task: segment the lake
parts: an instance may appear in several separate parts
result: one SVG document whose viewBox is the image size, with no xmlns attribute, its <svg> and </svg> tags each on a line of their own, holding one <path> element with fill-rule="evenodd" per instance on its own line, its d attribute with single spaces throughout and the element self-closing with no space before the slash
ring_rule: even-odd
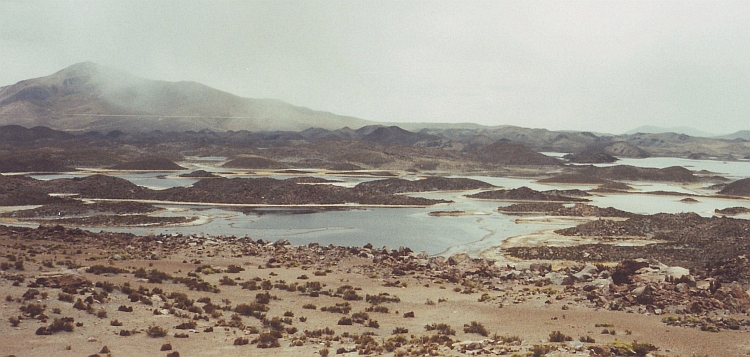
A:
<svg viewBox="0 0 750 357">
<path fill-rule="evenodd" d="M 495 212 L 496 207 L 508 205 L 512 202 L 491 201 L 467 199 L 463 196 L 477 191 L 461 192 L 436 192 L 412 194 L 420 197 L 451 200 L 455 202 L 424 208 L 367 208 L 299 214 L 245 214 L 209 206 L 181 205 L 160 205 L 166 209 L 156 215 L 168 215 L 200 216 L 199 224 L 188 226 L 152 228 L 106 228 L 107 231 L 130 232 L 138 234 L 203 234 L 248 237 L 270 241 L 285 239 L 294 244 L 307 244 L 313 242 L 346 246 L 361 246 L 370 243 L 377 247 L 397 248 L 403 246 L 432 255 L 465 252 L 475 255 L 483 250 L 499 245 L 507 238 L 544 230 L 568 227 L 572 223 L 516 222 L 516 216 L 509 216 Z M 662 196 L 643 194 L 608 194 L 591 197 L 591 204 L 602 207 L 612 207 L 641 214 L 692 212 L 705 216 L 712 216 L 714 209 L 738 206 L 750 207 L 750 201 L 698 197 L 698 203 L 687 203 L 679 201 L 687 196 Z M 111 173 L 134 183 L 154 189 L 191 185 L 198 180 L 177 176 L 197 169 L 225 173 L 231 172 L 233 177 L 259 177 L 239 170 L 221 169 L 205 162 L 180 162 L 190 170 L 171 172 Z M 695 170 L 706 170 L 735 179 L 750 176 L 750 163 L 662 158 L 621 160 L 617 163 L 645 167 L 665 167 L 679 165 Z M 559 185 L 539 184 L 530 179 L 480 176 L 452 176 L 478 179 L 505 188 L 525 186 L 538 190 L 561 189 L 589 189 L 595 186 L 579 185 Z M 660 190 L 702 195 L 714 193 L 700 185 L 637 182 L 629 184 L 641 192 Z M 340 185 L 351 187 L 360 182 L 378 179 L 370 177 L 341 177 L 312 173 L 313 176 L 341 180 Z M 435 217 L 428 214 L 433 211 L 464 211 L 477 213 L 472 215 Z M 87 176 L 92 171 L 55 175 L 32 175 L 38 179 Z M 274 175 L 263 176 L 283 179 L 300 175 Z"/>
</svg>

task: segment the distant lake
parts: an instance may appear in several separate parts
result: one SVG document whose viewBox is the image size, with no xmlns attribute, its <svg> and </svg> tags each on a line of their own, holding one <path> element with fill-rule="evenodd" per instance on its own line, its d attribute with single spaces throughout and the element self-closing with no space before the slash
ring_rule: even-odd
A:
<svg viewBox="0 0 750 357">
<path fill-rule="evenodd" d="M 424 208 L 368 208 L 300 214 L 245 214 L 208 206 L 164 205 L 168 210 L 157 215 L 201 216 L 206 223 L 193 226 L 154 228 L 107 228 L 103 230 L 147 234 L 203 234 L 248 237 L 270 241 L 285 239 L 294 244 L 307 244 L 313 242 L 325 245 L 361 246 L 370 243 L 377 247 L 397 248 L 403 246 L 430 254 L 451 253 L 463 251 L 475 254 L 502 243 L 506 238 L 540 231 L 567 227 L 572 224 L 533 222 L 514 223 L 517 216 L 509 216 L 495 212 L 496 207 L 509 205 L 513 202 L 489 201 L 468 199 L 463 196 L 477 191 L 462 192 L 444 192 L 416 193 L 410 195 L 435 199 L 447 199 L 455 202 Z M 750 200 L 732 200 L 712 198 L 696 198 L 700 202 L 690 204 L 679 201 L 688 196 L 660 196 L 640 194 L 609 194 L 605 196 L 593 196 L 590 204 L 602 207 L 612 207 L 641 214 L 692 212 L 711 217 L 714 209 L 738 206 L 750 207 Z M 692 170 L 707 170 L 735 179 L 750 176 L 750 163 L 661 158 L 619 160 L 618 164 L 649 167 L 683 166 Z M 167 172 L 120 173 L 113 175 L 150 188 L 159 189 L 193 184 L 197 179 L 177 177 L 182 173 L 190 172 L 199 166 L 195 166 L 186 171 Z M 539 184 L 530 179 L 477 176 L 467 176 L 506 188 L 525 186 L 538 190 L 561 189 L 591 189 L 594 185 L 561 185 Z M 629 184 L 639 191 L 670 191 L 688 194 L 713 194 L 699 184 L 685 185 L 666 183 L 635 182 Z M 341 180 L 340 186 L 353 186 L 360 182 L 378 179 L 370 177 L 335 177 L 324 175 L 314 176 Z M 239 177 L 259 177 L 239 170 L 218 169 L 204 163 L 199 164 L 200 169 L 222 173 L 233 172 Z M 475 215 L 433 217 L 427 214 L 433 211 L 465 211 L 479 213 Z M 85 172 L 59 175 L 33 175 L 39 179 L 86 176 Z M 269 177 L 283 179 L 300 175 L 273 175 Z M 195 162 L 179 163 L 190 166 Z"/>
</svg>

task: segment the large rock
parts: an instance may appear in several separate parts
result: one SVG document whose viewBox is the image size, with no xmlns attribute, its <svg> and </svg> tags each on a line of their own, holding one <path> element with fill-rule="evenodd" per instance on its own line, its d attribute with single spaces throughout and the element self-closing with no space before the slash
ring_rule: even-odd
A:
<svg viewBox="0 0 750 357">
<path fill-rule="evenodd" d="M 637 271 L 643 268 L 649 267 L 649 263 L 645 259 L 641 259 L 633 260 L 629 259 L 623 261 L 618 264 L 612 276 L 613 282 L 618 285 L 632 283 L 632 276 L 636 274 Z"/>
<path fill-rule="evenodd" d="M 581 281 L 588 281 L 592 279 L 596 276 L 598 272 L 598 268 L 596 266 L 589 264 L 588 264 L 578 272 L 572 275 L 578 280 Z"/>
</svg>

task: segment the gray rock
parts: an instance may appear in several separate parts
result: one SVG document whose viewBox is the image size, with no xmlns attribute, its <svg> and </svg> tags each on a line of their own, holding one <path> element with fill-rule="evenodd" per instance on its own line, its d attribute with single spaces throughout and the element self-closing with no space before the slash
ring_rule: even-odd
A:
<svg viewBox="0 0 750 357">
<path fill-rule="evenodd" d="M 589 264 L 586 265 L 586 266 L 577 273 L 573 275 L 577 280 L 582 281 L 586 281 L 590 280 L 594 277 L 595 277 L 598 272 L 598 268 L 593 265 Z"/>
</svg>

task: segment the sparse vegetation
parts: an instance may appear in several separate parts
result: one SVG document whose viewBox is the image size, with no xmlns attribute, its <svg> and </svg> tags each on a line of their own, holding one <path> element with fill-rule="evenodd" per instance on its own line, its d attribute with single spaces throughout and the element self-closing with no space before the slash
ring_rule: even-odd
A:
<svg viewBox="0 0 750 357">
<path fill-rule="evenodd" d="M 163 328 L 159 326 L 151 325 L 153 326 L 149 326 L 146 332 L 149 337 L 156 338 L 164 337 L 167 335 L 167 331 Z"/>
<path fill-rule="evenodd" d="M 464 333 L 473 333 L 478 334 L 485 337 L 489 335 L 488 331 L 486 329 L 481 323 L 474 321 L 473 321 L 469 324 L 465 324 L 463 329 Z"/>
<path fill-rule="evenodd" d="M 553 331 L 553 332 L 549 334 L 549 342 L 562 342 L 571 341 L 574 339 L 570 336 L 568 336 L 564 334 L 559 331 Z"/>
</svg>

